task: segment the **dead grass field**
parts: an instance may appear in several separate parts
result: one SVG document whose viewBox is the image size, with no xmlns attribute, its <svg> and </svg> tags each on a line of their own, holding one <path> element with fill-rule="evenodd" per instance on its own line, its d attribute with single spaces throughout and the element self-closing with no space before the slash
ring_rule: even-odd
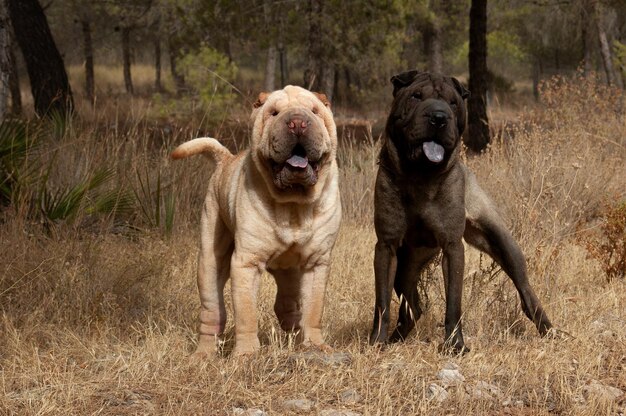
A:
<svg viewBox="0 0 626 416">
<path fill-rule="evenodd" d="M 171 133 L 160 142 L 146 135 L 142 119 L 119 128 L 112 119 L 108 126 L 77 122 L 58 141 L 48 141 L 39 157 L 56 161 L 50 177 L 60 185 L 104 165 L 116 168 L 118 185 L 138 189 L 141 177 L 160 189 L 162 199 L 172 194 L 176 199 L 174 227 L 169 236 L 165 226 L 137 210 L 118 219 L 94 217 L 86 211 L 72 221 L 42 222 L 22 209 L 5 208 L 0 217 L 0 413 L 10 415 L 87 414 L 110 415 L 160 414 L 217 415 L 415 415 L 420 414 L 515 415 L 625 415 L 626 406 L 626 282 L 622 279 L 607 280 L 601 263 L 589 257 L 584 245 L 600 235 L 604 205 L 623 203 L 626 195 L 626 116 L 624 97 L 591 81 L 556 80 L 544 89 L 543 103 L 510 119 L 487 154 L 466 160 L 506 218 L 527 256 L 531 280 L 555 326 L 570 335 L 542 340 L 521 312 L 518 297 L 507 277 L 486 258 L 468 247 L 464 299 L 464 331 L 471 353 L 457 358 L 438 353 L 443 334 L 443 286 L 440 271 L 434 267 L 425 279 L 430 306 L 407 342 L 382 349 L 367 346 L 374 301 L 372 205 L 377 146 L 372 139 L 358 146 L 344 143 L 339 152 L 344 220 L 334 253 L 324 318 L 324 333 L 337 354 L 321 358 L 301 349 L 281 331 L 272 310 L 275 285 L 266 275 L 262 282 L 259 302 L 261 351 L 250 358 L 231 358 L 233 327 L 229 320 L 222 357 L 201 363 L 188 361 L 195 344 L 198 304 L 195 277 L 200 205 L 209 171 L 203 159 L 174 164 L 166 158 L 174 143 L 189 139 L 194 126 Z M 154 192 L 139 193 L 138 200 L 154 202 Z"/>
</svg>

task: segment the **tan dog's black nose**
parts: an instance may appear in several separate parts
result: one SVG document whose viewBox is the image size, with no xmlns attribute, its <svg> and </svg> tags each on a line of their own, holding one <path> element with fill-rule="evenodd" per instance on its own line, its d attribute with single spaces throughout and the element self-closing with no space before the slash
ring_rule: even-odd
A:
<svg viewBox="0 0 626 416">
<path fill-rule="evenodd" d="M 305 131 L 308 126 L 307 120 L 300 116 L 295 116 L 290 118 L 287 122 L 287 126 L 289 130 L 289 132 L 298 136 L 303 135 Z"/>
<path fill-rule="evenodd" d="M 438 128 L 442 128 L 446 126 L 447 124 L 448 117 L 446 113 L 441 111 L 433 111 L 430 115 L 429 119 L 429 123 L 435 127 Z"/>
</svg>

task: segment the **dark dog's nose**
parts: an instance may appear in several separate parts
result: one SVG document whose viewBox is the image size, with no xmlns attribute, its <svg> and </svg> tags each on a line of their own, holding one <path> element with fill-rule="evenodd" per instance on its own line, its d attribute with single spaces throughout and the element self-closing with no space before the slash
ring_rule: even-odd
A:
<svg viewBox="0 0 626 416">
<path fill-rule="evenodd" d="M 435 127 L 438 128 L 442 128 L 446 126 L 447 124 L 448 117 L 446 113 L 442 111 L 433 111 L 430 115 L 429 119 L 429 123 Z"/>
<path fill-rule="evenodd" d="M 302 117 L 298 116 L 293 116 L 287 121 L 287 125 L 289 132 L 298 136 L 303 135 L 308 125 L 307 120 Z"/>
</svg>

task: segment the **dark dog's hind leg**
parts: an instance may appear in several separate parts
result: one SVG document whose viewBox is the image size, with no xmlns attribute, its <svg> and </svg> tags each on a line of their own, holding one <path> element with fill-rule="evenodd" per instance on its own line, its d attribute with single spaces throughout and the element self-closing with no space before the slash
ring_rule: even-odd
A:
<svg viewBox="0 0 626 416">
<path fill-rule="evenodd" d="M 527 275 L 526 263 L 520 248 L 510 233 L 504 226 L 499 218 L 485 218 L 479 217 L 478 219 L 466 221 L 466 227 L 464 237 L 468 243 L 491 256 L 502 268 L 512 280 L 518 292 L 521 299 L 522 308 L 527 317 L 533 322 L 542 336 L 546 335 L 552 326 L 538 298 L 529 283 Z M 491 213 L 492 217 L 497 214 Z"/>
<path fill-rule="evenodd" d="M 413 329 L 415 327 L 415 323 L 420 317 L 422 313 L 417 285 L 424 268 L 438 253 L 440 249 L 417 248 L 406 245 L 400 248 L 397 253 L 398 261 L 398 265 L 394 283 L 394 288 L 396 293 L 400 300 L 400 306 L 397 325 L 389 340 L 391 342 L 403 341 Z"/>
</svg>

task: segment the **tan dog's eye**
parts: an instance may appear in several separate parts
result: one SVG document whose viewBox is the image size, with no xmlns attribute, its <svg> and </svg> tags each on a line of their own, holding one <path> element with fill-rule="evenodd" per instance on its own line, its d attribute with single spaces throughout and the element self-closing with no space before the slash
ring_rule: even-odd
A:
<svg viewBox="0 0 626 416">
<path fill-rule="evenodd" d="M 313 114 L 314 114 L 321 117 L 321 115 L 318 107 L 313 107 L 312 110 Z"/>
<path fill-rule="evenodd" d="M 275 109 L 274 109 L 270 111 L 270 115 L 273 117 L 277 116 L 279 113 L 279 111 Z"/>
</svg>

